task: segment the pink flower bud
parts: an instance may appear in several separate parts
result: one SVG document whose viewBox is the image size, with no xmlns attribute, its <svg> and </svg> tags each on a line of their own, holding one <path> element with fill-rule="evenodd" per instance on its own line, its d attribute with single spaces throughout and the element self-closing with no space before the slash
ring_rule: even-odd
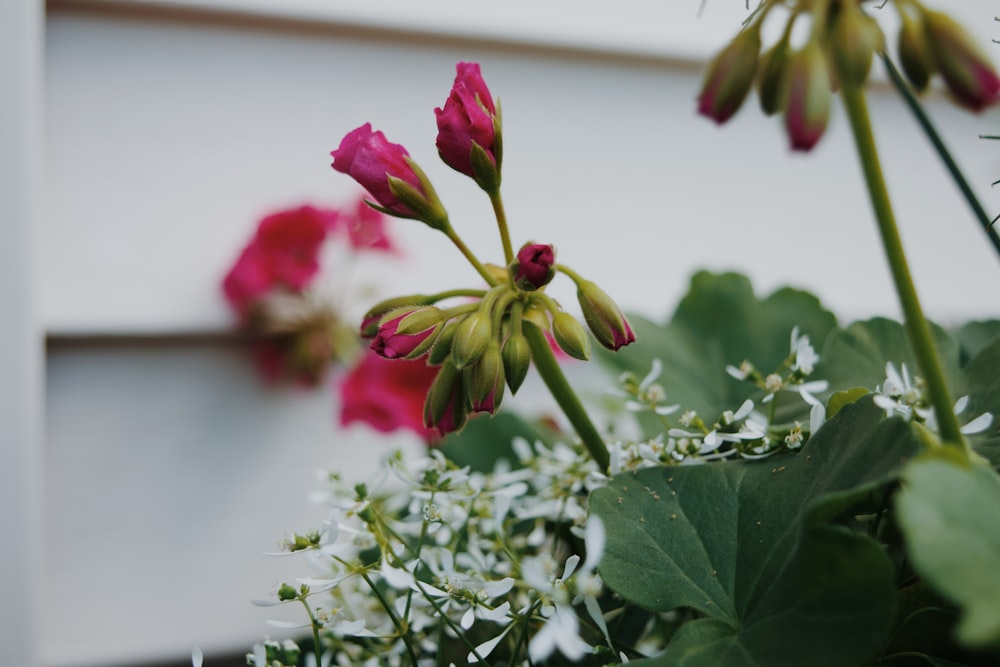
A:
<svg viewBox="0 0 1000 667">
<path fill-rule="evenodd" d="M 555 274 L 555 251 L 553 246 L 549 244 L 541 244 L 531 243 L 523 246 L 518 252 L 516 261 L 512 264 L 511 269 L 514 282 L 519 288 L 530 291 L 537 290 L 550 282 Z"/>
<path fill-rule="evenodd" d="M 476 63 L 459 62 L 456 67 L 457 74 L 450 94 L 443 107 L 435 109 L 439 133 L 436 142 L 442 160 L 454 169 L 477 180 L 481 187 L 488 190 L 499 184 L 498 167 L 500 161 L 498 135 L 499 125 L 496 107 L 489 90 L 480 73 L 480 66 Z M 480 152 L 479 159 L 485 158 L 485 163 L 477 165 L 473 146 L 478 146 Z"/>
<path fill-rule="evenodd" d="M 462 374 L 451 362 L 445 362 L 441 367 L 431 385 L 426 397 L 423 415 L 425 427 L 433 430 L 438 437 L 460 430 L 465 424 L 467 417 Z"/>
<path fill-rule="evenodd" d="M 753 84 L 761 43 L 759 32 L 756 27 L 751 27 L 740 33 L 724 50 L 719 53 L 710 65 L 698 101 L 698 112 L 713 119 L 717 123 L 722 124 L 732 117 L 741 106 Z"/>
<path fill-rule="evenodd" d="M 493 415 L 499 407 L 503 397 L 505 384 L 505 371 L 499 343 L 494 340 L 476 363 L 464 370 L 465 376 L 466 392 L 470 407 L 473 412 L 487 412 Z"/>
<path fill-rule="evenodd" d="M 932 57 L 948 88 L 958 103 L 970 110 L 978 112 L 1000 100 L 1000 79 L 990 61 L 981 51 L 968 33 L 955 21 L 943 13 L 928 10 L 923 13 L 925 33 Z"/>
<path fill-rule="evenodd" d="M 441 319 L 434 316 L 441 312 L 429 307 L 415 310 L 405 309 L 386 315 L 379 327 L 370 348 L 381 356 L 388 359 L 405 358 L 416 358 L 426 351 L 432 342 L 432 335 L 438 331 Z M 424 311 L 437 311 L 428 317 L 424 317 Z"/>
<path fill-rule="evenodd" d="M 446 218 L 435 193 L 426 178 L 409 158 L 409 153 L 400 145 L 389 142 L 381 131 L 373 131 L 369 122 L 346 134 L 338 148 L 330 153 L 334 159 L 332 167 L 336 170 L 349 175 L 368 191 L 379 205 L 387 212 L 403 217 L 419 219 L 435 227 L 440 226 Z"/>
<path fill-rule="evenodd" d="M 791 55 L 788 65 L 785 117 L 786 130 L 793 150 L 810 151 L 823 135 L 826 129 L 830 111 L 831 81 L 825 55 L 817 42 L 810 42 L 799 51 Z"/>
<path fill-rule="evenodd" d="M 594 336 L 600 344 L 609 349 L 616 350 L 635 341 L 635 336 L 623 313 L 616 303 L 602 290 L 595 284 L 589 281 L 579 281 L 578 286 L 578 298 L 585 320 Z"/>
</svg>

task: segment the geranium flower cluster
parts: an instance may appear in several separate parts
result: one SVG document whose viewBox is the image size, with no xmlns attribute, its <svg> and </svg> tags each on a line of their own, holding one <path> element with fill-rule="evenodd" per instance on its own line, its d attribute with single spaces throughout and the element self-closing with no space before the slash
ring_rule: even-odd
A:
<svg viewBox="0 0 1000 667">
<path fill-rule="evenodd" d="M 787 135 L 793 150 L 811 150 L 823 135 L 829 119 L 832 91 L 841 86 L 861 86 L 867 79 L 874 55 L 885 50 L 885 36 L 878 23 L 859 0 L 795 0 L 763 0 L 741 33 L 717 55 L 708 70 L 698 101 L 699 112 L 723 124 L 736 113 L 755 84 L 761 108 L 767 115 L 783 113 Z M 900 17 L 898 56 L 908 79 L 919 92 L 925 90 L 933 74 L 939 74 L 956 102 L 976 112 L 1000 100 L 1000 79 L 990 61 L 964 29 L 944 13 L 928 9 L 917 0 L 891 0 Z M 786 22 L 779 40 L 762 53 L 761 30 L 766 18 L 778 7 Z M 803 45 L 793 47 L 793 29 L 802 24 L 809 34 Z"/>
<path fill-rule="evenodd" d="M 459 63 L 453 87 L 443 107 L 435 110 L 438 132 L 436 144 L 443 162 L 472 179 L 489 195 L 496 214 L 505 256 L 505 266 L 486 265 L 473 255 L 451 225 L 448 215 L 424 171 L 411 158 L 408 151 L 366 123 L 348 133 L 333 153 L 333 168 L 354 178 L 374 199 L 370 206 L 389 215 L 418 220 L 447 236 L 477 270 L 486 287 L 451 290 L 435 294 L 413 294 L 385 300 L 368 311 L 361 326 L 362 337 L 372 338 L 371 349 L 385 359 L 422 360 L 437 369 L 424 404 L 423 424 L 441 435 L 460 430 L 471 413 L 496 413 L 506 388 L 515 393 L 524 379 L 534 356 L 551 354 L 544 334 L 549 334 L 566 354 L 582 360 L 590 357 L 590 339 L 582 325 L 543 291 L 558 272 L 574 280 L 583 316 L 597 342 L 613 350 L 634 341 L 634 335 L 622 312 L 605 292 L 564 265 L 557 264 L 553 245 L 529 242 L 513 253 L 501 196 L 502 134 L 499 108 L 482 77 L 478 63 Z M 451 299 L 461 299 L 457 305 L 444 305 Z"/>
<path fill-rule="evenodd" d="M 301 206 L 265 216 L 223 280 L 222 290 L 236 317 L 240 329 L 254 343 L 262 372 L 270 380 L 290 379 L 314 386 L 322 379 L 332 361 L 350 359 L 355 355 L 356 335 L 342 324 L 330 301 L 313 288 L 320 273 L 322 252 L 329 240 L 338 239 L 351 253 L 396 251 L 387 230 L 385 216 L 367 206 L 360 200 L 342 209 Z"/>
</svg>

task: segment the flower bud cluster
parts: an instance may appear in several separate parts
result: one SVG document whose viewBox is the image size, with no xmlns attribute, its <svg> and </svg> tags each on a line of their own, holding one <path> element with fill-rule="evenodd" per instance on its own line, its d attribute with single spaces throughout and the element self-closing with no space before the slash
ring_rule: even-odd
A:
<svg viewBox="0 0 1000 667">
<path fill-rule="evenodd" d="M 765 0 L 740 34 L 716 56 L 708 68 L 698 100 L 698 112 L 722 124 L 738 111 L 752 88 L 756 87 L 761 109 L 768 115 L 783 113 L 785 128 L 792 150 L 811 150 L 825 134 L 830 112 L 832 92 L 842 85 L 860 87 L 867 81 L 874 55 L 885 50 L 885 39 L 882 29 L 864 7 L 862 0 L 799 0 L 791 3 Z M 957 23 L 943 13 L 925 9 L 917 0 L 893 0 L 902 18 L 898 41 L 899 57 L 908 78 L 917 89 L 923 90 L 934 73 L 939 73 L 957 103 L 976 112 L 1000 99 L 1000 81 L 993 66 L 970 37 Z M 788 18 L 779 40 L 762 52 L 761 28 L 772 7 L 788 8 Z M 808 36 L 801 45 L 792 45 L 793 28 L 798 23 L 808 23 Z"/>
<path fill-rule="evenodd" d="M 524 327 L 536 327 L 550 334 L 557 346 L 570 357 L 587 360 L 592 350 L 589 335 L 583 325 L 543 292 L 556 271 L 555 252 L 551 245 L 526 243 L 508 269 L 509 280 L 481 292 L 477 301 L 446 308 L 437 304 L 453 294 L 415 295 L 390 299 L 370 309 L 362 325 L 362 334 L 372 337 L 371 349 L 386 359 L 423 359 L 440 370 L 431 385 L 424 406 L 424 423 L 443 434 L 461 429 L 470 413 L 496 413 L 507 388 L 514 394 L 524 381 L 532 360 L 532 351 Z M 593 283 L 573 275 L 578 287 L 579 304 L 591 333 L 605 347 L 615 350 L 636 340 L 624 315 L 610 297 Z"/>
</svg>

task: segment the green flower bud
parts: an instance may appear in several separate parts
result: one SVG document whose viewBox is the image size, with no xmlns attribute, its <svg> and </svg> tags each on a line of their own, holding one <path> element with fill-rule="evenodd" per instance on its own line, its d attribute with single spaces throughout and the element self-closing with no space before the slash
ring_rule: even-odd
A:
<svg viewBox="0 0 1000 667">
<path fill-rule="evenodd" d="M 431 384 L 424 405 L 424 423 L 426 427 L 436 429 L 440 436 L 460 430 L 464 425 L 467 418 L 464 396 L 462 375 L 456 366 L 450 361 L 446 361 Z"/>
<path fill-rule="evenodd" d="M 394 316 L 409 311 L 396 325 L 395 332 L 399 335 L 414 335 L 436 326 L 444 321 L 444 313 L 440 308 L 430 306 L 413 309 L 401 309 L 388 314 L 383 318 L 383 322 L 394 319 Z"/>
<path fill-rule="evenodd" d="M 539 304 L 533 302 L 524 308 L 523 319 L 525 321 L 530 322 L 539 328 L 544 331 L 549 331 L 551 327 L 549 311 Z"/>
<path fill-rule="evenodd" d="M 527 375 L 531 362 L 531 355 L 530 346 L 523 333 L 517 332 L 510 335 L 505 341 L 502 348 L 502 356 L 507 385 L 514 395 Z"/>
<path fill-rule="evenodd" d="M 927 43 L 923 27 L 923 18 L 919 17 L 915 19 L 901 12 L 901 24 L 898 39 L 898 49 L 901 66 L 908 80 L 917 91 L 925 91 L 934 70 L 934 66 L 930 50 Z"/>
<path fill-rule="evenodd" d="M 438 365 L 442 363 L 450 356 L 453 343 L 459 324 L 459 320 L 452 319 L 443 325 L 430 349 L 428 357 L 428 364 L 433 365 Z"/>
<path fill-rule="evenodd" d="M 463 318 L 459 325 L 452 344 L 452 360 L 456 367 L 461 369 L 477 360 L 485 351 L 491 340 L 495 338 L 491 320 L 491 312 L 481 309 Z"/>
<path fill-rule="evenodd" d="M 884 44 L 884 37 L 880 28 L 876 21 L 862 10 L 856 3 L 841 3 L 830 29 L 830 45 L 839 80 L 861 86 L 867 79 L 875 52 L 881 50 Z"/>
<path fill-rule="evenodd" d="M 801 50 L 791 54 L 787 79 L 787 96 L 785 110 L 785 127 L 793 150 L 810 151 L 824 134 L 828 123 L 831 103 L 831 79 L 826 57 L 817 41 L 808 42 Z"/>
<path fill-rule="evenodd" d="M 785 84 L 790 48 L 788 39 L 783 38 L 763 54 L 759 63 L 756 84 L 761 109 L 767 115 L 772 115 L 784 108 L 787 89 Z"/>
<path fill-rule="evenodd" d="M 499 344 L 496 340 L 492 340 L 485 351 L 475 363 L 465 369 L 465 379 L 466 395 L 470 407 L 473 412 L 487 412 L 494 414 L 499 407 L 503 397 L 505 382 L 505 375 L 503 362 Z"/>
<path fill-rule="evenodd" d="M 296 599 L 298 597 L 298 593 L 294 587 L 286 583 L 282 583 L 278 590 L 277 596 L 280 601 L 288 601 Z"/>
<path fill-rule="evenodd" d="M 966 109 L 977 112 L 1000 101 L 1000 78 L 991 60 L 979 47 L 975 40 L 955 21 L 944 13 L 927 10 L 924 14 L 924 30 L 933 60 L 954 100 Z"/>
<path fill-rule="evenodd" d="M 591 347 L 590 341 L 584 328 L 575 318 L 564 311 L 558 311 L 552 314 L 552 332 L 556 342 L 563 351 L 570 356 L 582 360 L 590 359 Z"/>
<path fill-rule="evenodd" d="M 380 302 L 367 311 L 363 317 L 360 332 L 361 338 L 370 338 L 375 336 L 382 318 L 390 311 L 409 306 L 414 307 L 430 304 L 430 296 L 423 294 L 409 295 L 391 298 Z"/>
</svg>

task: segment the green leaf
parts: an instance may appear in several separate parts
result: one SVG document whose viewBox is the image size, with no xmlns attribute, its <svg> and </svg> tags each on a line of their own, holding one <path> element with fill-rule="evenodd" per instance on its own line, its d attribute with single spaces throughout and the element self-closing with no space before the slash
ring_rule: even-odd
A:
<svg viewBox="0 0 1000 667">
<path fill-rule="evenodd" d="M 459 466 L 470 466 L 472 470 L 483 472 L 492 472 L 498 460 L 506 459 L 516 466 L 517 458 L 510 443 L 516 437 L 522 437 L 531 442 L 539 440 L 551 444 L 555 435 L 552 429 L 542 423 L 529 421 L 509 412 L 501 412 L 491 418 L 484 415 L 469 420 L 461 432 L 449 434 L 444 440 L 440 447 L 446 457 Z"/>
<path fill-rule="evenodd" d="M 862 387 L 838 391 L 831 396 L 827 405 L 827 418 L 831 418 L 837 414 L 843 407 L 856 401 L 870 393 L 869 389 Z"/>
<path fill-rule="evenodd" d="M 954 333 L 961 350 L 963 363 L 975 356 L 995 341 L 1000 338 L 1000 320 L 968 322 Z"/>
<path fill-rule="evenodd" d="M 892 361 L 898 370 L 902 363 L 906 365 L 911 375 L 920 375 L 904 329 L 900 323 L 886 318 L 874 318 L 870 320 L 852 323 L 845 329 L 837 330 L 825 340 L 815 375 L 831 382 L 831 389 L 836 391 L 858 387 L 866 387 L 872 390 L 884 382 L 886 363 Z M 959 364 L 960 353 L 958 345 L 944 329 L 931 325 L 932 334 L 942 362 L 949 388 L 956 398 L 965 387 Z"/>
<path fill-rule="evenodd" d="M 656 612 L 688 606 L 712 621 L 685 624 L 656 665 L 668 666 L 859 665 L 871 660 L 887 637 L 896 600 L 889 561 L 877 542 L 820 523 L 845 507 L 852 489 L 890 484 L 901 463 L 913 456 L 920 446 L 911 426 L 899 420 L 885 420 L 869 398 L 846 406 L 797 455 L 760 461 L 649 469 L 616 476 L 608 486 L 592 493 L 590 510 L 602 518 L 607 530 L 607 543 L 600 570 L 605 583 L 625 599 Z"/>
<path fill-rule="evenodd" d="M 1000 643 L 1000 478 L 994 470 L 983 465 L 963 464 L 936 454 L 922 457 L 908 464 L 902 473 L 903 488 L 897 499 L 899 518 L 913 566 L 932 587 L 962 608 L 964 613 L 957 630 L 959 640 L 969 646 L 981 647 Z"/>
<path fill-rule="evenodd" d="M 733 378 L 724 371 L 727 365 L 738 365 L 747 358 L 765 373 L 775 369 L 789 356 L 790 333 L 796 325 L 818 347 L 837 322 L 812 294 L 788 288 L 779 290 L 762 300 L 757 298 L 747 278 L 739 274 L 699 272 L 692 279 L 689 291 L 677 308 L 669 324 L 659 324 L 640 316 L 628 315 L 637 342 L 614 353 L 601 350 L 597 356 L 617 374 L 629 370 L 643 378 L 656 358 L 664 364 L 659 382 L 667 393 L 668 401 L 695 410 L 709 421 L 724 411 L 737 408 L 745 399 L 759 391 L 751 385 Z M 779 410 L 777 421 L 807 420 L 805 408 L 796 400 L 793 415 Z M 649 422 L 652 430 L 659 422 Z"/>
</svg>

